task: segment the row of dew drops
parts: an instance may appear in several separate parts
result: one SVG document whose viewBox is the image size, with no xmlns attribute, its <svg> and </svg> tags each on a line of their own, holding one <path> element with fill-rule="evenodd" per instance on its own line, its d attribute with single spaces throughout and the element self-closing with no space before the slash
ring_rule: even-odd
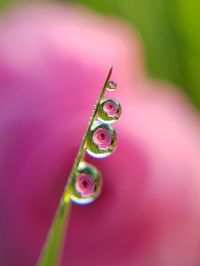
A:
<svg viewBox="0 0 200 266">
<path fill-rule="evenodd" d="M 116 121 L 121 117 L 122 109 L 120 103 L 114 99 L 110 98 L 104 98 L 100 103 L 97 112 L 96 118 L 92 126 L 87 138 L 86 143 L 86 152 L 91 156 L 95 158 L 104 158 L 108 156 L 116 149 L 117 143 L 117 135 L 115 129 L 110 125 Z M 72 201 L 78 204 L 88 204 L 92 202 L 100 195 L 102 187 L 102 176 L 98 169 L 92 165 L 82 160 L 77 169 L 75 182 L 71 196 Z M 113 81 L 109 81 L 107 85 L 106 90 L 110 91 L 114 91 L 118 85 Z"/>
</svg>

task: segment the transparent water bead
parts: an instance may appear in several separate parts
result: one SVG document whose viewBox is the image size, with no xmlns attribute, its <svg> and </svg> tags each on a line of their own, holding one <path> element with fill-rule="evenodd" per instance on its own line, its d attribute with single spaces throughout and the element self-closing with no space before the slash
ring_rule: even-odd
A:
<svg viewBox="0 0 200 266">
<path fill-rule="evenodd" d="M 104 158 L 108 156 L 115 150 L 117 143 L 117 136 L 115 131 L 112 127 L 107 124 L 100 124 L 96 123 L 98 124 L 92 128 L 88 136 L 86 150 L 88 154 L 96 158 Z"/>
<path fill-rule="evenodd" d="M 109 81 L 106 88 L 108 89 L 106 90 L 113 91 L 116 89 L 117 85 L 117 83 L 113 81 Z"/>
<path fill-rule="evenodd" d="M 122 111 L 122 110 L 121 106 L 119 102 L 115 100 L 110 98 L 111 99 L 104 99 L 100 104 L 98 111 L 98 119 L 104 122 L 108 123 L 112 123 L 116 121 L 120 118 Z"/>
<path fill-rule="evenodd" d="M 79 204 L 87 204 L 91 203 L 100 195 L 102 188 L 102 178 L 101 174 L 97 169 L 97 168 L 90 164 L 85 162 L 81 162 L 79 165 L 78 170 L 76 174 L 76 180 L 75 182 L 73 191 L 71 195 L 71 200 L 76 203 Z"/>
</svg>

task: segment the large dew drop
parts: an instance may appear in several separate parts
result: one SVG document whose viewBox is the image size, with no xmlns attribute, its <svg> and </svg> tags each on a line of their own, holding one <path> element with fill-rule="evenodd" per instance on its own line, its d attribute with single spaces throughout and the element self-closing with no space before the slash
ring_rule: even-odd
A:
<svg viewBox="0 0 200 266">
<path fill-rule="evenodd" d="M 96 123 L 98 124 L 92 128 L 88 136 L 88 137 L 86 145 L 86 149 L 87 153 L 93 157 L 98 158 L 104 158 L 108 156 L 115 150 L 117 143 L 117 136 L 115 130 L 110 126 L 106 124 L 100 124 Z"/>
<path fill-rule="evenodd" d="M 79 165 L 78 170 L 76 174 L 76 178 L 75 182 L 71 196 L 71 200 L 76 203 L 79 204 L 88 204 L 92 202 L 100 195 L 102 187 L 102 177 L 100 173 L 97 169 L 97 168 L 85 162 L 81 162 Z"/>
<path fill-rule="evenodd" d="M 112 123 L 116 121 L 120 118 L 122 111 L 121 104 L 120 106 L 119 102 L 113 99 L 104 99 L 100 104 L 97 115 L 98 115 L 98 119 L 106 123 Z"/>
</svg>

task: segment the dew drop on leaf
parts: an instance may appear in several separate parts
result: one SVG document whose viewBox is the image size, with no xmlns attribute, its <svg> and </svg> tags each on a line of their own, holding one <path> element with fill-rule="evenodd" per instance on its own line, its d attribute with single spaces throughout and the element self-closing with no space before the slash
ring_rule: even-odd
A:
<svg viewBox="0 0 200 266">
<path fill-rule="evenodd" d="M 109 81 L 107 85 L 106 89 L 110 91 L 114 91 L 116 89 L 117 85 L 117 83 L 113 81 Z"/>
<path fill-rule="evenodd" d="M 97 115 L 98 115 L 98 119 L 106 123 L 112 123 L 116 121 L 120 118 L 122 111 L 121 104 L 120 106 L 119 102 L 113 99 L 104 99 L 100 104 Z"/>
<path fill-rule="evenodd" d="M 100 195 L 102 187 L 102 178 L 101 174 L 97 169 L 97 168 L 90 164 L 85 162 L 81 162 L 79 165 L 76 175 L 75 183 L 73 189 L 73 191 L 71 195 L 71 200 L 74 202 L 78 204 L 87 204 L 91 203 Z"/>
<path fill-rule="evenodd" d="M 100 123 L 102 124 L 97 123 L 91 130 L 88 135 L 86 146 L 86 149 L 87 153 L 93 157 L 98 158 L 104 158 L 108 156 L 115 150 L 117 143 L 117 136 L 115 131 L 112 127 L 107 124 Z"/>
</svg>

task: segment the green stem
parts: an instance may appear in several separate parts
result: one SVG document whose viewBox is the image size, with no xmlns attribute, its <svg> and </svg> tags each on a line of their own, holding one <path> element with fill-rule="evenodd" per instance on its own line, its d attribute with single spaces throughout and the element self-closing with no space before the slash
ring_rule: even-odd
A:
<svg viewBox="0 0 200 266">
<path fill-rule="evenodd" d="M 85 134 L 84 136 L 77 155 L 75 161 L 68 179 L 68 181 L 63 194 L 62 193 L 61 199 L 51 226 L 48 233 L 47 239 L 42 250 L 40 257 L 37 264 L 39 266 L 58 266 L 62 257 L 62 253 L 64 246 L 65 237 L 67 229 L 70 213 L 71 205 L 70 196 L 73 190 L 73 187 L 75 182 L 77 169 L 81 161 L 84 157 L 85 153 L 85 146 L 87 139 L 89 133 L 96 117 L 97 112 L 100 104 L 104 96 L 106 90 L 107 84 L 110 79 L 112 72 L 112 67 L 110 69 L 102 89 L 97 100 Z"/>
</svg>

